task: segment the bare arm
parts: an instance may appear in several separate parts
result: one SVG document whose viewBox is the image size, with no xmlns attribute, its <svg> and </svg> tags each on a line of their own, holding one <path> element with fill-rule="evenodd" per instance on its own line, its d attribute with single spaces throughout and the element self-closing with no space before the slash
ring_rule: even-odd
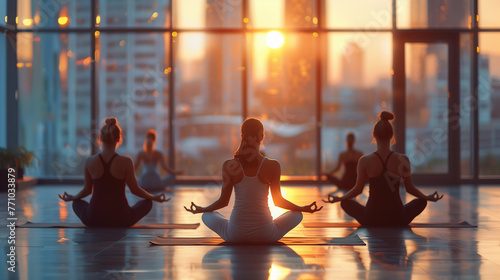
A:
<svg viewBox="0 0 500 280">
<path fill-rule="evenodd" d="M 66 201 L 70 201 L 79 199 L 84 198 L 91 194 L 93 189 L 93 185 L 91 176 L 89 171 L 88 170 L 88 159 L 86 160 L 84 171 L 84 186 L 83 188 L 77 195 L 73 196 L 66 193 L 65 191 L 63 195 L 58 194 L 60 195 L 59 196 L 62 200 Z"/>
<path fill-rule="evenodd" d="M 407 156 L 403 155 L 399 170 L 400 174 L 403 178 L 403 183 L 405 188 L 408 193 L 418 198 L 426 200 L 435 201 L 440 200 L 443 196 L 442 194 L 440 197 L 436 190 L 433 194 L 427 196 L 424 194 L 414 186 L 411 175 L 411 165 L 409 160 Z"/>
<path fill-rule="evenodd" d="M 219 198 L 215 202 L 210 205 L 206 207 L 201 207 L 191 202 L 190 208 L 187 208 L 184 206 L 185 209 L 193 214 L 207 212 L 212 212 L 228 205 L 232 192 L 234 185 L 229 174 L 229 166 L 230 162 L 228 159 L 223 165 L 223 181 L 222 185 L 221 194 Z"/>
<path fill-rule="evenodd" d="M 366 160 L 363 159 L 365 158 L 361 158 L 358 162 L 357 171 L 357 178 L 355 186 L 341 197 L 338 197 L 330 195 L 328 197 L 328 201 L 323 200 L 326 202 L 334 203 L 336 202 L 345 200 L 353 198 L 357 196 L 362 193 L 363 190 L 365 185 L 368 181 L 368 176 L 366 170 Z"/>
<path fill-rule="evenodd" d="M 271 179 L 270 186 L 272 196 L 275 206 L 293 211 L 300 212 L 308 212 L 313 213 L 322 209 L 323 207 L 318 208 L 316 205 L 316 201 L 310 204 L 302 207 L 298 206 L 284 198 L 282 195 L 281 190 L 280 178 L 281 174 L 281 169 L 280 165 L 278 161 L 271 161 L 272 165 L 271 170 L 272 174 L 273 174 Z"/>
<path fill-rule="evenodd" d="M 127 158 L 126 159 L 127 161 L 125 169 L 125 180 L 129 188 L 132 193 L 133 194 L 139 197 L 143 198 L 160 202 L 166 201 L 170 200 L 170 198 L 166 199 L 165 198 L 164 194 L 154 196 L 139 186 L 137 180 L 134 170 L 134 165 L 131 159 Z"/>
</svg>

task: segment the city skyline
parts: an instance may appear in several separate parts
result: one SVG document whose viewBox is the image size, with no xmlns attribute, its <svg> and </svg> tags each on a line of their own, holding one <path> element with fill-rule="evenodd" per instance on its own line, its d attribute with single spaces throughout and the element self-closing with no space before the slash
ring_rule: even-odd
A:
<svg viewBox="0 0 500 280">
<path fill-rule="evenodd" d="M 335 162 L 336 156 L 343 148 L 343 134 L 353 130 L 357 133 L 360 148 L 367 153 L 371 148 L 371 127 L 378 111 L 392 106 L 392 41 L 390 32 L 377 32 L 369 34 L 367 43 L 360 44 L 361 32 L 327 33 L 324 69 L 323 85 L 316 85 L 316 53 L 319 34 L 284 32 L 284 45 L 277 49 L 272 49 L 265 44 L 265 32 L 252 32 L 245 47 L 240 34 L 214 34 L 202 32 L 182 32 L 182 28 L 239 26 L 238 14 L 223 14 L 214 6 L 193 5 L 189 10 L 185 1 L 176 1 L 173 22 L 181 29 L 172 33 L 95 33 L 96 49 L 99 121 L 112 114 L 118 116 L 124 130 L 124 142 L 119 151 L 133 156 L 142 146 L 145 131 L 152 127 L 159 131 L 159 148 L 168 152 L 169 76 L 174 74 L 174 124 L 175 164 L 185 168 L 192 167 L 200 172 L 186 175 L 205 175 L 207 162 L 217 162 L 231 156 L 238 143 L 238 128 L 242 119 L 241 98 L 243 84 L 241 79 L 243 50 L 248 61 L 248 113 L 262 118 L 268 128 L 266 152 L 284 162 L 286 166 L 302 166 L 298 169 L 284 171 L 292 175 L 314 175 L 316 169 L 314 161 L 316 145 L 314 109 L 316 102 L 311 96 L 317 86 L 322 88 L 322 149 L 321 169 L 326 169 Z M 52 174 L 54 164 L 76 152 L 83 155 L 90 155 L 90 146 L 81 143 L 89 140 L 89 120 L 81 117 L 90 111 L 89 95 L 90 73 L 90 39 L 84 35 L 20 33 L 18 47 L 20 76 L 47 87 L 34 89 L 29 83 L 20 83 L 20 96 L 24 98 L 37 92 L 38 101 L 21 99 L 21 111 L 32 113 L 30 118 L 21 117 L 20 133 L 23 144 L 37 151 L 45 161 L 41 174 Z M 316 11 L 299 1 L 276 2 L 256 1 L 250 5 L 250 23 L 252 27 L 314 26 Z M 104 26 L 154 24 L 162 25 L 169 21 L 169 10 L 164 14 L 152 11 L 169 8 L 169 1 L 144 1 L 136 6 L 123 6 L 120 1 L 103 1 L 100 7 L 100 24 Z M 496 60 L 500 55 L 493 49 L 484 48 L 480 54 L 481 77 L 499 77 Z M 84 19 L 88 21 L 89 5 L 81 4 L 73 9 L 63 8 L 57 16 L 67 16 L 71 19 L 63 24 L 55 17 L 51 23 L 54 28 L 73 23 L 72 19 L 81 19 L 78 24 L 85 25 Z M 487 148 L 495 144 L 495 130 L 486 128 L 492 112 L 480 110 L 480 124 L 492 135 Z M 256 16 L 264 10 L 278 11 L 276 17 Z M 480 102 L 489 106 L 498 99 L 492 94 Z M 493 84 L 480 82 L 481 91 L 491 91 Z M 467 13 L 462 13 L 456 25 L 463 25 L 467 20 Z M 175 68 L 170 67 L 169 52 L 173 52 Z M 471 89 L 465 82 L 461 92 L 466 95 Z M 496 38 L 480 36 L 480 43 L 484 38 L 493 43 Z M 169 49 L 168 42 L 173 38 L 173 50 Z M 82 172 L 76 167 L 71 167 L 75 174 Z M 44 106 L 37 106 L 46 100 L 51 100 Z M 44 52 L 41 61 L 35 57 Z M 447 108 L 434 107 L 438 112 Z M 46 75 L 47 71 L 58 75 Z M 496 55 L 483 54 L 489 51 Z M 239 7 L 229 6 L 235 11 Z"/>
</svg>

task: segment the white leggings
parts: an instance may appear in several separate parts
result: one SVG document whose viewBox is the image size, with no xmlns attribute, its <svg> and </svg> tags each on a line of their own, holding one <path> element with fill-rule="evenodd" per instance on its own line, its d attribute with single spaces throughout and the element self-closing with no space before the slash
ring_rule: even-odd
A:
<svg viewBox="0 0 500 280">
<path fill-rule="evenodd" d="M 239 227 L 233 224 L 231 224 L 229 220 L 217 212 L 207 212 L 203 213 L 202 218 L 203 221 L 206 226 L 215 232 L 223 239 L 228 242 L 275 242 L 282 238 L 287 233 L 298 225 L 302 220 L 303 216 L 301 212 L 288 211 L 269 223 L 257 228 L 247 228 Z"/>
</svg>

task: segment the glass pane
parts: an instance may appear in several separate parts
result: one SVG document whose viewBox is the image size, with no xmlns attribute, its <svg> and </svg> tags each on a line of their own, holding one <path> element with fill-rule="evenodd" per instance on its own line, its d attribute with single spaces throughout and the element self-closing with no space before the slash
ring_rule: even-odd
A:
<svg viewBox="0 0 500 280">
<path fill-rule="evenodd" d="M 500 172 L 500 50 L 497 48 L 500 43 L 500 33 L 480 33 L 479 38 L 480 55 L 478 64 L 479 68 L 479 86 L 477 107 L 479 114 L 479 176 L 499 176 Z"/>
<path fill-rule="evenodd" d="M 284 35 L 284 43 L 280 46 L 279 33 L 254 33 L 251 38 L 249 47 L 252 51 L 249 60 L 251 66 L 250 73 L 248 97 L 249 115 L 262 119 L 266 128 L 265 147 L 264 151 L 268 157 L 278 159 L 281 164 L 283 175 L 315 175 L 316 144 L 315 129 L 316 59 L 316 46 L 318 38 L 311 34 L 301 33 L 288 33 Z"/>
<path fill-rule="evenodd" d="M 17 27 L 20 29 L 43 28 L 66 28 L 70 27 L 74 28 L 83 27 L 90 27 L 91 23 L 91 1 L 56 1 L 34 0 L 17 0 L 17 10 L 18 18 Z"/>
<path fill-rule="evenodd" d="M 496 28 L 500 27 L 500 17 L 498 16 L 498 12 L 500 9 L 500 1 L 496 0 L 478 0 L 479 9 L 478 14 L 479 12 L 479 28 L 485 28 L 492 27 Z"/>
<path fill-rule="evenodd" d="M 99 127 L 103 124 L 104 118 L 113 116 L 117 118 L 123 131 L 123 142 L 118 149 L 119 153 L 134 155 L 142 149 L 146 131 L 154 128 L 157 132 L 157 151 L 168 152 L 169 83 L 169 77 L 171 70 L 169 60 L 169 47 L 170 33 L 101 33 L 96 43 L 98 67 L 96 77 L 98 85 Z"/>
<path fill-rule="evenodd" d="M 460 35 L 460 110 L 460 126 L 459 128 L 461 133 L 460 137 L 461 173 L 460 172 L 462 178 L 469 178 L 473 175 L 471 169 L 472 151 L 471 146 L 472 142 L 471 137 L 471 115 L 472 110 L 471 103 L 472 90 L 471 85 L 471 49 L 473 45 L 472 38 L 470 34 L 465 33 Z"/>
<path fill-rule="evenodd" d="M 390 33 L 379 33 L 367 34 L 371 38 L 368 43 L 363 44 L 356 39 L 359 38 L 357 33 L 329 33 L 326 60 L 322 100 L 322 170 L 330 172 L 336 165 L 339 154 L 346 149 L 345 144 L 345 137 L 348 132 L 354 132 L 356 139 L 355 148 L 366 154 L 374 150 L 372 131 L 373 125 L 379 111 L 384 109 L 391 110 L 392 106 L 392 78 L 391 74 L 392 64 L 392 37 Z"/>
<path fill-rule="evenodd" d="M 2 1 L 2 3 L 0 3 L 0 25 L 4 26 L 7 25 L 7 2 Z"/>
<path fill-rule="evenodd" d="M 435 0 L 431 1 L 427 0 L 397 0 L 397 11 L 396 9 L 397 25 L 398 28 L 471 28 L 471 14 L 472 0 L 456 0 L 452 1 L 446 0 Z"/>
<path fill-rule="evenodd" d="M 192 0 L 188 1 L 184 0 L 174 0 L 173 6 L 174 8 L 174 12 L 173 23 L 175 28 L 202 28 L 241 27 L 243 22 L 242 15 L 242 0 Z"/>
<path fill-rule="evenodd" d="M 446 173 L 448 169 L 448 49 L 447 44 L 405 43 L 405 52 L 406 92 L 406 153 L 412 164 L 412 171 L 419 173 Z"/>
<path fill-rule="evenodd" d="M 0 85 L 2 85 L 0 88 L 0 112 L 2 112 L 2 116 L 0 119 L 0 147 L 6 147 L 6 142 L 7 130 L 6 126 L 7 124 L 8 118 L 6 118 L 6 111 L 7 107 L 6 100 L 6 61 L 5 57 L 6 53 L 6 37 L 4 33 L 0 33 L 0 53 L 4 56 L 0 60 Z"/>
<path fill-rule="evenodd" d="M 100 26 L 105 27 L 170 27 L 170 0 L 148 0 L 134 1 L 112 0 L 98 0 L 98 16 L 96 21 Z"/>
<path fill-rule="evenodd" d="M 348 1 L 342 0 L 324 0 L 326 12 L 325 14 L 326 20 L 326 26 L 329 28 L 363 28 L 367 30 L 386 28 L 392 28 L 392 0 L 352 0 Z"/>
<path fill-rule="evenodd" d="M 28 173 L 39 176 L 56 176 L 60 179 L 65 176 L 74 175 L 83 175 L 83 163 L 91 151 L 90 111 L 90 37 L 85 34 L 27 33 L 19 33 L 17 44 L 17 51 L 19 82 L 19 135 L 20 145 L 24 146 L 29 150 L 34 151 L 40 160 L 40 165 L 35 164 L 32 170 L 28 169 Z"/>
<path fill-rule="evenodd" d="M 174 45 L 175 65 L 174 73 L 175 81 L 175 124 L 176 168 L 184 170 L 186 175 L 207 176 L 221 175 L 221 167 L 224 160 L 231 158 L 239 144 L 240 134 L 240 125 L 242 121 L 242 91 L 242 47 L 243 37 L 238 34 L 179 33 Z"/>
<path fill-rule="evenodd" d="M 316 27 L 318 23 L 316 1 L 312 0 L 292 0 L 288 1 L 282 0 L 249 0 L 249 19 L 248 26 L 254 28 L 271 28 L 294 27 Z"/>
</svg>

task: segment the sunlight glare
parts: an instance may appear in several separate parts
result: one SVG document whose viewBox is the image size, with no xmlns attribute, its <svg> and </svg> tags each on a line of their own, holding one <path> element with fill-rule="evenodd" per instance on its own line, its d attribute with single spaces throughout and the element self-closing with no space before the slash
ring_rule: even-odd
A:
<svg viewBox="0 0 500 280">
<path fill-rule="evenodd" d="M 266 44 L 271 48 L 275 49 L 280 47 L 283 45 L 284 39 L 283 35 L 280 32 L 276 31 L 271 31 L 267 34 L 266 39 Z"/>
<path fill-rule="evenodd" d="M 291 273 L 291 269 L 273 263 L 271 266 L 271 268 L 269 270 L 269 280 L 273 280 L 286 279 Z"/>
</svg>

